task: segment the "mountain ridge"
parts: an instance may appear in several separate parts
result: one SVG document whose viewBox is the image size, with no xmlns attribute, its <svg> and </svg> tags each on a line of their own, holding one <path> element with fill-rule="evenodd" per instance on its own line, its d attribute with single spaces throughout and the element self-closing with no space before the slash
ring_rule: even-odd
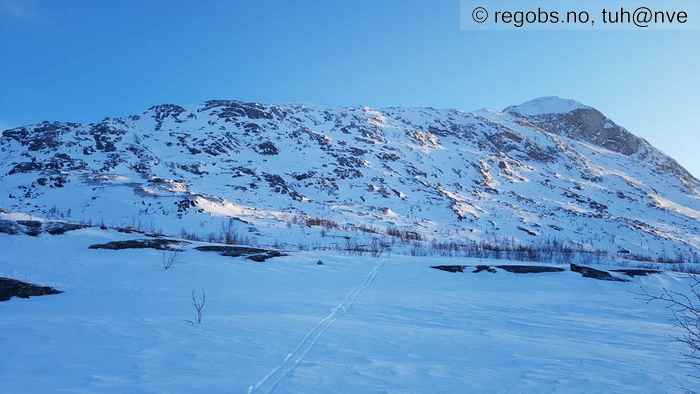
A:
<svg viewBox="0 0 700 394">
<path fill-rule="evenodd" d="M 155 227 L 212 231 L 227 217 L 235 217 L 252 225 L 246 231 L 262 239 L 281 238 L 289 223 L 304 218 L 323 218 L 335 223 L 382 228 L 399 227 L 418 231 L 427 239 L 460 239 L 513 238 L 526 243 L 553 237 L 597 248 L 638 250 L 657 254 L 700 248 L 700 182 L 671 158 L 606 117 L 596 109 L 568 100 L 549 97 L 532 100 L 538 105 L 536 112 L 521 110 L 533 106 L 531 101 L 499 111 L 467 112 L 447 109 L 390 107 L 379 109 L 364 107 L 321 108 L 302 105 L 269 105 L 232 100 L 210 100 L 190 108 L 170 103 L 154 106 L 140 114 L 89 123 L 47 122 L 4 130 L 0 142 L 2 188 L 0 207 L 34 213 L 69 209 L 73 217 L 119 223 L 138 220 L 151 221 Z M 542 109 L 542 99 L 557 110 Z"/>
</svg>

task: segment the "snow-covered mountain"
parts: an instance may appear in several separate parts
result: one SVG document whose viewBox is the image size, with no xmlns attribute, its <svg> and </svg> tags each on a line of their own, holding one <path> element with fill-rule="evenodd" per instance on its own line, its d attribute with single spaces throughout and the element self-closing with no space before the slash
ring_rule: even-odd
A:
<svg viewBox="0 0 700 394">
<path fill-rule="evenodd" d="M 182 231 L 205 234 L 217 230 L 228 217 L 237 217 L 253 239 L 286 242 L 297 224 L 322 224 L 326 231 L 355 229 L 381 233 L 393 228 L 411 231 L 428 240 L 499 239 L 513 238 L 527 244 L 554 238 L 609 251 L 626 250 L 651 257 L 700 250 L 700 182 L 675 161 L 589 106 L 555 97 L 544 97 L 498 111 L 467 112 L 429 108 L 322 108 L 299 105 L 268 105 L 230 100 L 212 100 L 196 106 L 157 105 L 138 115 L 87 124 L 48 122 L 5 130 L 0 138 L 0 208 L 45 216 L 63 216 L 110 225 L 150 228 L 176 234 Z"/>
</svg>

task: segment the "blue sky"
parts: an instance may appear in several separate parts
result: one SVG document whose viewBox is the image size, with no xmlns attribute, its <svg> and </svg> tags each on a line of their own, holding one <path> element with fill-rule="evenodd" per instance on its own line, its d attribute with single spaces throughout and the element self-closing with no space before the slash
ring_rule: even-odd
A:
<svg viewBox="0 0 700 394">
<path fill-rule="evenodd" d="M 213 98 L 230 98 L 277 103 L 305 103 L 321 105 L 426 106 L 472 110 L 483 107 L 498 109 L 539 96 L 554 95 L 572 98 L 597 108 L 622 125 L 674 157 L 696 175 L 700 175 L 700 110 L 700 31 L 580 31 L 576 32 L 460 31 L 458 0 L 432 1 L 241 1 L 78 1 L 0 0 L 0 128 L 47 120 L 94 121 L 110 116 L 138 113 L 152 105 L 162 103 L 190 104 Z"/>
</svg>

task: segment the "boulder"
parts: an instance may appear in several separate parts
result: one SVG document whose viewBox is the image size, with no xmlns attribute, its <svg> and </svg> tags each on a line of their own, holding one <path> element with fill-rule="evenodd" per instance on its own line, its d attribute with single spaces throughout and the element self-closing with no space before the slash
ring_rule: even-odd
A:
<svg viewBox="0 0 700 394">
<path fill-rule="evenodd" d="M 112 250 L 135 249 L 147 249 L 147 248 L 159 250 L 179 250 L 179 249 L 172 247 L 187 244 L 190 242 L 167 239 L 139 239 L 137 240 L 114 241 L 103 244 L 90 245 L 89 249 L 107 249 Z"/>
<path fill-rule="evenodd" d="M 17 280 L 8 278 L 0 277 L 0 301 L 9 301 L 12 297 L 25 298 L 47 295 L 58 294 L 63 292 L 52 287 L 40 286 Z"/>
<path fill-rule="evenodd" d="M 624 274 L 630 277 L 643 276 L 648 276 L 648 275 L 661 273 L 662 271 L 650 269 L 614 269 L 613 272 L 619 272 Z"/>
<path fill-rule="evenodd" d="M 491 273 L 495 273 L 497 272 L 496 269 L 490 266 L 486 265 L 477 265 L 474 271 L 471 272 L 476 273 L 486 271 Z"/>
<path fill-rule="evenodd" d="M 579 273 L 584 277 L 608 281 L 627 282 L 628 280 L 623 279 L 612 276 L 609 272 L 575 264 L 570 264 L 571 271 Z"/>
<path fill-rule="evenodd" d="M 464 270 L 465 266 L 461 265 L 439 265 L 437 266 L 432 266 L 431 268 L 454 273 L 460 272 L 464 272 Z"/>
<path fill-rule="evenodd" d="M 547 266 L 538 266 L 516 265 L 498 265 L 497 268 L 513 273 L 517 273 L 521 274 L 528 273 L 537 273 L 556 272 L 560 272 L 565 271 L 563 268 Z"/>
</svg>

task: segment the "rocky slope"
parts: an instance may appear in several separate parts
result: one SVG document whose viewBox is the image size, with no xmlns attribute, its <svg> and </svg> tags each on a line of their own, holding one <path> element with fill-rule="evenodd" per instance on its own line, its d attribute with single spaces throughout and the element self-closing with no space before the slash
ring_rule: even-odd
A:
<svg viewBox="0 0 700 394">
<path fill-rule="evenodd" d="M 523 243 L 539 243 L 558 238 L 587 247 L 659 256 L 700 249 L 700 182 L 673 160 L 590 107 L 569 100 L 545 97 L 500 111 L 467 112 L 429 108 L 320 108 L 297 105 L 268 105 L 216 99 L 191 108 L 171 104 L 155 106 L 141 114 L 89 124 L 47 122 L 3 131 L 0 140 L 0 207 L 8 210 L 110 225 L 204 234 L 220 229 L 223 222 L 232 216 L 251 239 L 266 242 L 298 243 L 313 238 L 316 243 L 332 242 L 328 232 L 384 233 L 393 228 L 411 231 L 426 239 L 449 240 L 476 239 L 497 241 L 511 238 Z"/>
</svg>

